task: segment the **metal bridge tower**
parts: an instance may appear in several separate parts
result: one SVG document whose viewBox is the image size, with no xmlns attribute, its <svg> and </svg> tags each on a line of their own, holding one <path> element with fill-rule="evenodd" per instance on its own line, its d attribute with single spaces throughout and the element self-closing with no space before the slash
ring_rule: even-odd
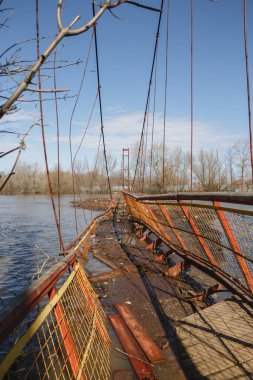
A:
<svg viewBox="0 0 253 380">
<path fill-rule="evenodd" d="M 123 190 L 129 191 L 130 189 L 130 178 L 129 159 L 129 148 L 123 148 L 122 151 L 122 184 Z"/>
</svg>

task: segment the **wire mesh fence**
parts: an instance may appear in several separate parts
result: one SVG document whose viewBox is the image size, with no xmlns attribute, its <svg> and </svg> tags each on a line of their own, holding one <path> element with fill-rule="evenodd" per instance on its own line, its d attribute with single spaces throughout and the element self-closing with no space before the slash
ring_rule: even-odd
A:
<svg viewBox="0 0 253 380">
<path fill-rule="evenodd" d="M 184 252 L 185 257 L 192 258 L 213 268 L 217 268 L 228 277 L 251 293 L 253 292 L 253 208 L 240 206 L 243 204 L 243 197 L 240 198 L 240 205 L 236 204 L 237 196 L 229 196 L 229 203 L 220 203 L 215 199 L 220 198 L 216 195 L 206 195 L 204 201 L 195 194 L 191 197 L 191 193 L 186 194 L 185 200 L 183 194 L 177 201 L 174 194 L 171 198 L 165 196 L 137 197 L 124 192 L 124 197 L 130 213 L 135 221 L 145 225 L 154 233 L 163 239 L 163 241 L 176 248 L 177 252 Z M 245 204 L 250 204 L 250 196 L 245 196 Z M 221 194 L 220 199 L 227 197 Z"/>
<path fill-rule="evenodd" d="M 109 349 L 110 342 L 105 323 L 105 316 L 101 306 L 82 268 L 78 264 L 58 291 L 55 287 L 51 291 L 49 301 L 21 338 L 17 341 L 0 366 L 0 378 L 9 379 L 110 379 Z"/>
<path fill-rule="evenodd" d="M 11 343 L 0 365 L 0 379 L 34 379 L 90 379 L 103 380 L 110 379 L 110 341 L 106 324 L 106 317 L 101 305 L 81 265 L 77 260 L 77 256 L 85 257 L 92 240 L 92 235 L 96 232 L 96 222 L 108 216 L 109 211 L 94 220 L 84 233 L 70 246 L 68 255 L 51 270 L 46 273 L 43 278 L 38 280 L 17 300 L 12 312 L 0 321 L 0 339 L 3 344 L 10 338 Z M 5 329 L 10 330 L 10 334 L 6 334 Z"/>
</svg>

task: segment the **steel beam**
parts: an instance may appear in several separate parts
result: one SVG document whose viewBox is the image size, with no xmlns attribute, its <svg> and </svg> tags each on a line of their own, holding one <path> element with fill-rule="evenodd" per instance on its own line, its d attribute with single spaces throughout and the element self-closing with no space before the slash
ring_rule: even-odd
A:
<svg viewBox="0 0 253 380">
<path fill-rule="evenodd" d="M 185 260 L 178 263 L 164 271 L 165 276 L 176 277 L 180 275 L 181 275 L 184 270 L 190 268 L 191 264 L 190 263 L 186 258 Z"/>
<path fill-rule="evenodd" d="M 188 299 L 192 301 L 204 301 L 208 296 L 218 292 L 222 291 L 222 288 L 223 289 L 221 284 L 216 284 L 201 292 L 199 292 L 195 295 L 190 297 L 185 297 Z"/>
<path fill-rule="evenodd" d="M 133 198 L 138 201 L 158 201 L 156 200 L 165 201 L 163 200 L 182 201 L 186 200 L 189 201 L 208 201 L 212 202 L 215 201 L 228 203 L 237 204 L 253 205 L 253 198 L 252 194 L 248 193 L 243 193 L 237 194 L 233 192 L 228 193 L 220 192 L 185 192 L 162 194 L 154 195 L 136 196 L 130 193 L 125 192 L 123 193 Z"/>
</svg>

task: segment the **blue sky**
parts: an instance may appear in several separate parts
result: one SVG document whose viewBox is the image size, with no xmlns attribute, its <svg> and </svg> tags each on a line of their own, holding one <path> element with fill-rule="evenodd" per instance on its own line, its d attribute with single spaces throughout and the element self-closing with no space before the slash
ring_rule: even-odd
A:
<svg viewBox="0 0 253 380">
<path fill-rule="evenodd" d="M 215 3 L 205 0 L 194 0 L 194 117 L 195 123 L 194 150 L 216 148 L 222 151 L 233 143 L 236 139 L 248 136 L 247 102 L 243 37 L 243 0 L 221 0 Z M 142 123 L 158 18 L 158 14 L 128 5 L 122 5 L 113 11 L 123 20 L 116 19 L 108 12 L 102 16 L 97 26 L 105 134 L 108 151 L 120 162 L 122 148 L 132 146 L 139 139 Z M 168 149 L 181 145 L 187 151 L 190 145 L 190 0 L 170 0 L 167 122 L 166 127 L 166 141 Z M 35 36 L 35 0 L 8 0 L 8 6 L 12 6 L 15 10 L 10 20 L 8 29 L 1 29 L 1 44 L 2 50 L 11 44 Z M 93 48 L 83 88 L 73 121 L 73 146 L 75 151 L 85 128 L 96 93 L 96 79 L 94 53 Z M 155 141 L 161 141 L 164 94 L 165 62 L 165 16 L 162 23 L 159 43 L 157 81 L 157 111 L 155 129 Z M 68 135 L 70 116 L 76 99 L 72 98 L 67 101 L 59 100 L 61 139 L 61 163 L 64 168 L 69 168 L 69 154 Z M 82 35 L 64 40 L 65 48 L 60 50 L 58 56 L 62 60 L 69 60 L 73 62 L 80 58 L 85 61 L 91 35 L 90 31 Z M 3 118 L 1 122 L 7 121 L 1 128 L 8 127 L 18 131 L 25 131 L 33 121 L 38 119 L 38 109 L 34 103 L 22 103 L 19 112 L 9 117 Z M 54 35 L 58 30 L 55 17 L 57 0 L 40 0 L 40 27 L 42 36 Z M 82 148 L 77 156 L 81 161 L 86 158 L 92 164 L 96 152 L 99 133 L 99 116 L 97 107 Z M 56 128 L 53 102 L 46 102 L 44 107 L 48 153 L 51 167 L 56 163 Z M 40 128 L 35 126 L 27 140 L 27 148 L 21 159 L 27 162 L 39 162 L 43 168 L 43 159 Z M 57 75 L 58 88 L 71 88 L 70 96 L 77 94 L 83 71 L 82 67 L 73 66 L 62 70 Z M 86 22 L 91 16 L 91 0 L 68 0 L 63 19 L 66 24 L 78 14 L 82 15 L 81 22 Z M 251 85 L 253 80 L 253 2 L 248 0 L 248 26 L 250 75 Z M 34 59 L 36 55 L 36 44 L 32 42 L 24 45 L 20 55 L 22 59 Z M 1 152 L 18 143 L 16 137 L 1 136 Z M 142 3 L 157 6 L 161 3 L 157 0 L 141 0 Z M 11 162 L 10 156 L 1 163 L 5 170 Z M 45 49 L 51 38 L 41 41 L 41 50 Z M 44 83 L 45 88 L 52 88 L 52 79 Z"/>
</svg>

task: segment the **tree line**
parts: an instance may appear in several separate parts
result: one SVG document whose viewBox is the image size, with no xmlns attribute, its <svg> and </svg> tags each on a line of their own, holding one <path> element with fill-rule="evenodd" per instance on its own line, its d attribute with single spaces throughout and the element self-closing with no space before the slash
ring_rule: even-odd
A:
<svg viewBox="0 0 253 380">
<path fill-rule="evenodd" d="M 233 190 L 236 182 L 241 184 L 241 189 L 247 191 L 250 186 L 248 186 L 250 175 L 250 156 L 249 143 L 245 140 L 238 140 L 230 147 L 221 151 L 214 149 L 209 150 L 201 149 L 193 158 L 193 191 L 210 191 Z M 164 178 L 164 190 L 163 187 L 163 149 L 162 144 L 154 144 L 153 149 L 149 149 L 146 153 L 145 160 L 145 170 L 140 164 L 140 169 L 137 178 L 137 188 L 144 193 L 149 192 L 154 193 L 166 191 L 189 191 L 190 171 L 190 156 L 189 152 L 185 152 L 181 147 L 176 147 L 170 150 L 166 148 Z M 135 147 L 132 159 L 132 168 L 137 155 L 137 148 Z"/>
<path fill-rule="evenodd" d="M 241 185 L 249 183 L 249 174 L 250 164 L 248 142 L 239 139 L 235 144 L 224 152 L 216 150 L 207 150 L 201 149 L 193 159 L 194 191 L 210 191 L 233 190 L 230 185 L 234 182 L 240 180 Z M 60 194 L 85 193 L 107 193 L 108 189 L 105 166 L 102 154 L 98 158 L 96 167 L 91 170 L 86 162 L 77 162 L 74 171 L 60 169 L 59 176 L 60 190 Z M 37 163 L 30 164 L 24 162 L 20 162 L 10 180 L 2 193 L 6 195 L 25 194 L 48 194 L 48 185 L 46 173 Z M 188 191 L 189 187 L 190 155 L 180 147 L 176 147 L 170 150 L 166 148 L 165 167 L 165 191 Z M 162 167 L 162 148 L 161 144 L 154 144 L 152 151 L 149 149 L 146 154 L 145 169 L 138 172 L 135 191 L 146 193 L 156 193 L 163 192 Z M 116 160 L 109 154 L 108 157 L 108 165 L 113 191 L 119 191 L 122 186 L 122 173 Z M 58 172 L 56 166 L 50 173 L 53 193 L 57 194 L 58 190 Z M 131 150 L 130 179 L 133 175 L 136 159 L 136 145 Z M 5 173 L 1 173 L 1 180 L 4 180 Z"/>
</svg>

